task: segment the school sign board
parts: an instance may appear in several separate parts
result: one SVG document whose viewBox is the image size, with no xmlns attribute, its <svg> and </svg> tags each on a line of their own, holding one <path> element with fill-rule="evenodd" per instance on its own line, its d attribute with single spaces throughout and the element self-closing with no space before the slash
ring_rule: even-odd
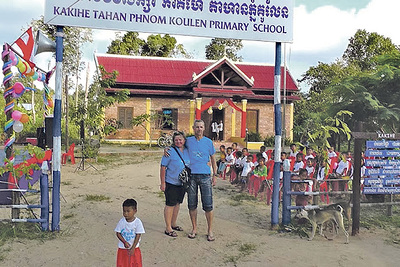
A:
<svg viewBox="0 0 400 267">
<path fill-rule="evenodd" d="M 237 0 L 225 1 L 203 0 L 61 0 L 45 0 L 44 23 L 63 26 L 72 26 L 116 30 L 196 36 L 277 42 L 293 42 L 293 20 L 294 0 Z"/>
</svg>

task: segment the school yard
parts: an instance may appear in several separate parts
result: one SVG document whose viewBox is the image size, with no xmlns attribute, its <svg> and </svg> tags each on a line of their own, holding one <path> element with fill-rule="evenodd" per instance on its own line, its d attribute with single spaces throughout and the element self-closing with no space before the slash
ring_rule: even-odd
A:
<svg viewBox="0 0 400 267">
<path fill-rule="evenodd" d="M 219 179 L 214 190 L 215 216 L 215 242 L 206 241 L 206 224 L 204 214 L 200 209 L 198 218 L 199 226 L 198 235 L 194 240 L 187 238 L 190 228 L 190 222 L 185 201 L 182 206 L 178 221 L 184 229 L 175 239 L 164 235 L 164 221 L 163 217 L 164 199 L 159 189 L 159 163 L 162 151 L 136 151 L 109 151 L 94 164 L 99 171 L 89 168 L 84 171 L 75 171 L 77 166 L 68 164 L 62 167 L 61 188 L 61 231 L 52 239 L 40 240 L 16 239 L 3 245 L 0 249 L 0 266 L 115 266 L 117 243 L 114 229 L 122 214 L 122 202 L 127 198 L 135 198 L 138 202 L 138 217 L 143 221 L 146 232 L 142 237 L 141 246 L 144 266 L 375 266 L 397 266 L 400 259 L 400 246 L 392 242 L 393 232 L 375 227 L 361 228 L 359 236 L 350 236 L 350 244 L 344 244 L 345 238 L 341 232 L 332 242 L 317 235 L 313 241 L 309 241 L 298 234 L 270 230 L 270 205 L 249 199 L 238 193 L 238 189 L 227 182 Z"/>
</svg>

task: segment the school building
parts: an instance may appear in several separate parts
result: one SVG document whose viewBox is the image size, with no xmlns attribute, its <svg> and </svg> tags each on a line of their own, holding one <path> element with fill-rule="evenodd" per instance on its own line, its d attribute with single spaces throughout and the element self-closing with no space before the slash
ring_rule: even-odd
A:
<svg viewBox="0 0 400 267">
<path fill-rule="evenodd" d="M 118 71 L 118 75 L 114 87 L 106 89 L 107 94 L 111 95 L 123 89 L 129 89 L 130 97 L 128 101 L 114 105 L 105 110 L 106 119 L 113 118 L 121 122 L 122 126 L 115 135 L 108 136 L 105 140 L 121 141 L 150 142 L 149 131 L 153 141 L 159 137 L 161 132 L 169 132 L 175 130 L 183 131 L 187 134 L 193 134 L 192 126 L 195 119 L 201 119 L 205 121 L 206 128 L 205 135 L 211 137 L 211 125 L 212 121 L 223 122 L 224 126 L 222 136 L 224 141 L 235 141 L 246 136 L 246 128 L 249 132 L 257 132 L 263 137 L 274 136 L 274 66 L 270 65 L 238 62 L 234 62 L 225 57 L 217 61 L 153 57 L 125 56 L 109 54 L 94 54 L 97 66 L 102 65 L 107 72 Z M 284 74 L 283 66 L 281 72 L 281 89 L 282 109 L 284 105 L 284 83 L 286 83 L 286 99 L 284 123 L 287 137 L 292 138 L 294 102 L 300 98 L 297 96 L 298 88 L 289 71 Z M 142 127 L 133 127 L 131 123 L 132 118 L 144 114 L 153 114 L 158 113 L 160 118 L 166 116 L 174 123 L 168 124 L 161 119 L 145 124 L 147 131 Z"/>
</svg>

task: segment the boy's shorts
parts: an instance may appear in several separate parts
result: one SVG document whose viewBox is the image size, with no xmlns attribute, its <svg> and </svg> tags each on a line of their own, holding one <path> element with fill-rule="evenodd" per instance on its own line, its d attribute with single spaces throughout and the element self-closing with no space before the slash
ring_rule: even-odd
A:
<svg viewBox="0 0 400 267">
<path fill-rule="evenodd" d="M 119 267 L 142 267 L 142 260 L 141 251 L 139 247 L 138 247 L 134 249 L 134 254 L 133 256 L 128 254 L 128 249 L 118 248 L 117 255 L 117 262 L 116 266 Z"/>
<path fill-rule="evenodd" d="M 166 183 L 166 187 L 164 192 L 166 200 L 166 206 L 174 206 L 183 202 L 185 191 L 183 186 L 179 186 L 168 183 Z"/>
</svg>

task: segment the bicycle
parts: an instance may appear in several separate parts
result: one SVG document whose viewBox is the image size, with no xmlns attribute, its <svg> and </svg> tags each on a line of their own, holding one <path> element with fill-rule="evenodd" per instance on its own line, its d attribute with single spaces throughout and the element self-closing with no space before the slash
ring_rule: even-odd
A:
<svg viewBox="0 0 400 267">
<path fill-rule="evenodd" d="M 161 135 L 157 140 L 157 145 L 160 147 L 166 147 L 171 146 L 173 142 L 172 138 L 172 134 L 168 133 L 161 133 Z"/>
</svg>

